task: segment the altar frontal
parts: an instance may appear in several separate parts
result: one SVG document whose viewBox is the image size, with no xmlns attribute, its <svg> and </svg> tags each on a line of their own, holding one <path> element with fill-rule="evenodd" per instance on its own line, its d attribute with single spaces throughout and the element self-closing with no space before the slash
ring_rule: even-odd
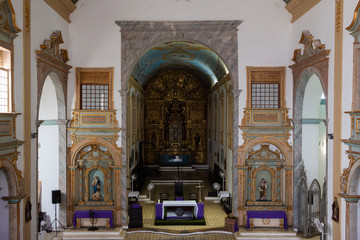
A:
<svg viewBox="0 0 360 240">
<path fill-rule="evenodd" d="M 204 217 L 204 203 L 197 203 L 193 200 L 182 200 L 178 201 L 164 201 L 161 203 L 156 203 L 155 208 L 155 225 L 205 225 L 206 223 Z"/>
</svg>

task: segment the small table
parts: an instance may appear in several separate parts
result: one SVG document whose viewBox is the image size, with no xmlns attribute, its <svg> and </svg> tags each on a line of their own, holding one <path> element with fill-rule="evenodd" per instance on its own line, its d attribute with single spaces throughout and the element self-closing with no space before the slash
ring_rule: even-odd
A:
<svg viewBox="0 0 360 240">
<path fill-rule="evenodd" d="M 252 220 L 254 218 L 266 220 L 267 219 L 280 219 L 281 224 L 280 224 L 280 227 L 283 227 L 284 229 L 288 229 L 286 212 L 284 211 L 247 211 L 247 228 L 253 228 L 255 224 L 251 224 Z M 283 226 L 281 226 L 282 225 L 283 223 Z"/>
<path fill-rule="evenodd" d="M 130 191 L 128 194 L 128 198 L 133 198 L 131 197 L 139 198 L 139 191 Z"/>
<path fill-rule="evenodd" d="M 113 227 L 113 214 L 112 210 L 78 210 L 74 212 L 73 219 L 73 226 L 77 228 L 80 228 L 80 218 L 91 218 L 92 216 L 90 216 L 90 212 L 94 214 L 93 215 L 94 218 L 106 218 L 107 220 L 106 227 Z"/>
</svg>

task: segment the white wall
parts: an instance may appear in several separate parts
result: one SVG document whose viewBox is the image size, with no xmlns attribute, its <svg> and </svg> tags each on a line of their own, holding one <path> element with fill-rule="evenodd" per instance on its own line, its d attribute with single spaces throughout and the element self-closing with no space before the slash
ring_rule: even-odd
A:
<svg viewBox="0 0 360 240">
<path fill-rule="evenodd" d="M 2 199 L 1 198 L 4 197 L 8 197 L 9 195 L 8 187 L 8 183 L 4 172 L 0 169 L 0 223 L 0 229 L 1 239 L 9 239 L 9 212 L 8 203 Z"/>
</svg>

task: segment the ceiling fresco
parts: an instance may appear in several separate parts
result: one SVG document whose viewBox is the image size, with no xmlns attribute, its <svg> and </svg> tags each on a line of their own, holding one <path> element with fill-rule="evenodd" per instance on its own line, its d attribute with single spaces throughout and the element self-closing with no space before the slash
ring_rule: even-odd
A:
<svg viewBox="0 0 360 240">
<path fill-rule="evenodd" d="M 187 41 L 172 41 L 159 44 L 149 50 L 142 56 L 140 58 L 134 67 L 132 75 L 141 85 L 145 87 L 149 81 L 158 73 L 170 69 L 180 69 L 188 71 L 198 76 L 202 80 L 205 87 L 209 88 L 229 72 L 224 63 L 214 51 L 203 45 L 198 43 Z"/>
</svg>

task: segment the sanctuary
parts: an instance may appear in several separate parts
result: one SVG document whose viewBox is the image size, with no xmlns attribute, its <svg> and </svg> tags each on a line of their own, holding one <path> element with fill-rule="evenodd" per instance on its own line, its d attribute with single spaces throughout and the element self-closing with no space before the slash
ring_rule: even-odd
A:
<svg viewBox="0 0 360 240">
<path fill-rule="evenodd" d="M 211 235 L 221 238 L 264 239 L 270 234 L 275 238 L 298 239 L 302 238 L 355 240 L 360 238 L 360 145 L 359 56 L 360 2 L 356 0 L 160 0 L 143 1 L 129 0 L 118 1 L 76 0 L 0 0 L 0 239 L 20 240 L 57 237 L 64 239 L 159 239 L 166 235 L 178 235 L 185 239 L 189 235 L 196 235 L 196 239 Z"/>
</svg>

